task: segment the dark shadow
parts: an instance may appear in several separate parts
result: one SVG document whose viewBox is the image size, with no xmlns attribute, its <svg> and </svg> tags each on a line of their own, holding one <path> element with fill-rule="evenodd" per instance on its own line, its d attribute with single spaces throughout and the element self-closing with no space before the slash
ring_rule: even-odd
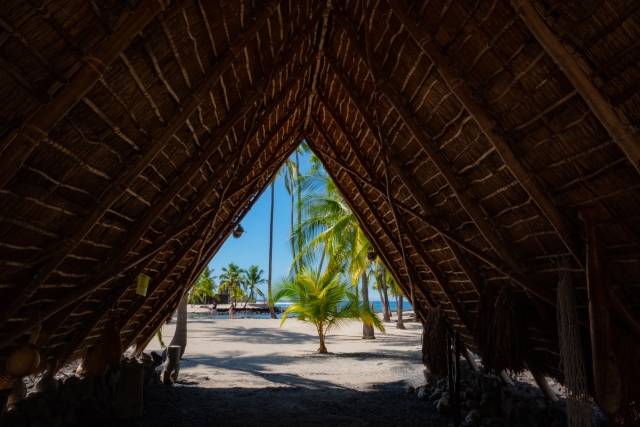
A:
<svg viewBox="0 0 640 427">
<path fill-rule="evenodd" d="M 427 426 L 434 427 L 447 426 L 452 419 L 439 415 L 431 403 L 417 399 L 414 394 L 405 394 L 404 384 L 400 382 L 380 384 L 364 391 L 340 387 L 329 387 L 323 382 L 306 381 L 309 386 L 296 386 L 253 388 L 207 388 L 195 385 L 191 381 L 178 383 L 172 387 L 154 386 L 146 388 L 144 414 L 142 420 L 119 424 L 126 427 L 153 427 L 186 426 L 191 427 L 224 426 L 253 427 L 270 426 L 301 426 L 310 427 L 333 426 Z"/>
</svg>

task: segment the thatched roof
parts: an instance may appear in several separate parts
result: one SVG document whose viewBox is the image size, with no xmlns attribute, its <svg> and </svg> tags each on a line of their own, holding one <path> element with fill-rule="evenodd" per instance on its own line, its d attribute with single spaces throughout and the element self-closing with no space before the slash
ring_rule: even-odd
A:
<svg viewBox="0 0 640 427">
<path fill-rule="evenodd" d="M 638 339 L 640 202 L 639 143 L 634 127 L 640 120 L 639 75 L 640 5 L 632 1 L 553 1 L 459 0 L 370 0 L 335 1 L 329 10 L 324 1 L 241 0 L 220 2 L 198 0 L 44 1 L 6 0 L 0 12 L 0 272 L 0 353 L 5 355 L 15 343 L 24 342 L 37 324 L 43 324 L 38 343 L 44 354 L 68 360 L 81 356 L 94 344 L 107 322 L 117 321 L 125 345 L 145 343 L 174 310 L 183 293 L 237 225 L 299 142 L 306 139 L 354 210 L 374 247 L 422 312 L 441 303 L 451 328 L 473 349 L 472 329 L 479 293 L 512 284 L 520 316 L 526 320 L 535 360 L 550 374 L 558 377 L 558 342 L 554 309 L 559 257 L 568 257 L 582 313 L 588 319 L 583 232 L 578 209 L 593 204 L 599 213 L 599 230 L 616 322 Z M 136 281 L 141 272 L 151 277 L 147 298 L 135 294 Z"/>
</svg>

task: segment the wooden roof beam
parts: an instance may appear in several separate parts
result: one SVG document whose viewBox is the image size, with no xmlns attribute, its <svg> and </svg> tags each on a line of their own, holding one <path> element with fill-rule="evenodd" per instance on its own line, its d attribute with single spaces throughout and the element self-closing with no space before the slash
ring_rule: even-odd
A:
<svg viewBox="0 0 640 427">
<path fill-rule="evenodd" d="M 94 207 L 68 238 L 64 240 L 54 255 L 40 268 L 36 271 L 29 283 L 18 289 L 8 297 L 5 304 L 0 309 L 0 328 L 23 305 L 48 278 L 51 274 L 77 246 L 113 204 L 124 194 L 126 190 L 153 160 L 178 130 L 197 109 L 214 83 L 218 81 L 223 72 L 230 66 L 235 58 L 254 36 L 278 5 L 280 0 L 272 0 L 265 5 L 265 9 L 248 30 L 228 50 L 216 68 L 206 80 L 189 97 L 180 113 L 163 132 L 159 138 L 151 142 L 148 150 L 125 172 L 108 186 Z"/>
<path fill-rule="evenodd" d="M 319 74 L 322 66 L 322 54 L 324 43 L 328 28 L 328 24 L 332 0 L 326 0 L 323 16 L 321 31 L 316 50 L 316 62 L 313 75 L 312 76 L 310 84 L 310 88 L 308 97 L 306 114 L 304 124 L 304 130 L 308 127 L 310 117 L 313 106 L 314 100 L 317 90 L 316 88 Z"/>
<path fill-rule="evenodd" d="M 445 159 L 430 142 L 421 127 L 410 112 L 406 109 L 405 104 L 395 90 L 389 86 L 375 68 L 370 70 L 374 81 L 401 117 L 404 123 L 409 129 L 416 140 L 438 169 L 453 191 L 461 205 L 475 224 L 478 229 L 497 253 L 511 268 L 522 275 L 527 275 L 515 257 L 512 250 L 505 245 L 487 221 L 475 202 L 469 198 L 465 190 L 457 178 L 456 174 Z M 541 317 L 548 324 L 555 324 L 555 318 L 541 300 L 555 306 L 555 297 L 543 292 L 544 298 L 537 294 L 529 295 L 532 302 L 535 306 Z M 345 32 L 354 46 L 360 43 L 357 35 L 351 26 L 344 25 Z M 342 74 L 335 60 L 327 59 L 338 76 Z M 334 15 L 339 22 L 344 22 L 348 20 L 337 10 Z M 366 116 L 366 112 L 363 108 L 361 115 Z M 365 51 L 361 46 L 357 51 Z M 346 87 L 351 87 L 348 83 Z"/>
<path fill-rule="evenodd" d="M 447 281 L 433 261 L 423 249 L 421 245 L 416 247 L 417 242 L 412 234 L 404 232 L 412 246 L 418 255 L 427 266 L 435 279 L 449 300 L 452 306 L 469 332 L 473 332 L 473 327 L 468 317 L 460 305 L 454 294 L 451 290 Z M 348 131 L 333 109 L 323 96 L 319 95 L 318 98 L 321 102 L 346 139 L 347 143 L 354 154 L 367 173 L 371 178 L 375 177 L 359 150 Z M 397 173 L 402 175 L 400 179 L 404 182 L 408 179 L 394 157 L 389 159 Z M 418 202 L 421 207 L 425 202 L 420 198 L 411 193 Z M 416 188 L 411 181 L 407 183 L 409 191 Z M 390 206 L 394 199 L 388 201 L 385 193 L 384 198 Z M 430 209 L 425 205 L 425 212 L 430 213 Z M 399 223 L 400 231 L 404 228 Z M 319 128 L 321 126 L 316 122 Z"/>
<path fill-rule="evenodd" d="M 577 228 L 571 224 L 555 205 L 534 177 L 533 172 L 527 171 L 512 150 L 504 135 L 498 130 L 495 120 L 480 106 L 466 86 L 464 82 L 448 64 L 442 55 L 438 46 L 427 30 L 418 24 L 413 18 L 402 0 L 387 0 L 392 9 L 412 37 L 428 58 L 433 62 L 441 77 L 458 100 L 475 121 L 486 137 L 496 150 L 511 173 L 547 218 L 556 231 L 558 235 L 579 265 L 583 268 L 582 247 L 577 238 Z"/>
<path fill-rule="evenodd" d="M 402 250 L 396 240 L 392 237 L 393 235 L 386 224 L 378 214 L 377 210 L 368 199 L 365 192 L 356 180 L 352 179 L 350 175 L 347 174 L 353 185 L 376 221 L 380 226 L 383 233 L 389 240 L 398 254 L 402 254 Z M 433 307 L 438 306 L 429 294 L 428 289 L 424 287 L 422 282 L 417 274 L 412 275 L 418 279 L 416 280 L 412 280 L 419 288 L 421 292 L 427 299 L 430 305 Z M 321 137 L 326 141 L 328 146 L 332 147 L 336 145 L 334 141 L 326 133 L 322 127 L 317 127 Z M 408 261 L 406 261 L 405 268 L 407 272 L 407 276 L 410 277 L 411 273 L 409 269 L 410 265 Z M 368 227 L 368 224 L 361 218 L 358 219 L 361 226 Z M 348 198 L 345 197 L 345 201 L 349 204 L 351 209 L 354 213 L 358 211 L 350 204 Z M 333 178 L 337 185 L 340 181 Z M 400 224 L 397 224 L 397 225 L 401 232 Z M 346 134 L 344 134 L 345 138 L 348 138 Z M 399 279 L 397 283 L 402 283 Z M 369 229 L 370 233 L 373 230 Z M 399 276 L 398 279 L 402 277 L 403 276 Z M 377 252 L 381 253 L 385 252 Z"/>
<path fill-rule="evenodd" d="M 579 265 L 584 269 L 584 260 L 582 254 L 582 245 L 576 237 L 576 230 L 548 197 L 533 176 L 533 172 L 527 172 L 513 152 L 505 138 L 497 129 L 493 120 L 480 106 L 440 53 L 435 41 L 427 31 L 415 21 L 400 0 L 387 0 L 396 15 L 419 46 L 435 65 L 440 75 L 447 84 L 452 92 L 473 118 L 497 151 L 513 175 L 548 219 L 567 248 Z M 536 38 L 564 72 L 612 137 L 621 147 L 636 169 L 640 171 L 640 142 L 628 126 L 624 125 L 620 119 L 564 46 L 557 40 L 528 0 L 511 0 L 514 6 Z M 618 309 L 614 310 L 617 317 L 636 338 L 640 339 L 640 318 L 630 310 L 621 296 L 617 294 L 612 299 Z"/>
<path fill-rule="evenodd" d="M 558 66 L 584 100 L 614 141 L 619 146 L 636 170 L 640 173 L 640 139 L 635 135 L 635 131 L 632 126 L 625 124 L 586 73 L 580 66 L 573 56 L 545 23 L 529 0 L 511 0 L 511 4 L 542 47 Z"/>
<path fill-rule="evenodd" d="M 166 296 L 166 302 L 161 308 L 156 310 L 154 316 L 139 324 L 137 328 L 123 341 L 126 347 L 130 347 L 147 328 L 152 335 L 160 327 L 165 318 L 173 312 L 180 301 L 182 297 L 182 293 L 178 292 L 182 289 L 186 290 L 191 284 L 187 282 L 185 288 L 183 288 L 184 284 L 176 285 L 172 294 Z M 216 235 L 221 235 L 228 236 L 243 217 L 247 214 L 250 209 L 246 204 L 251 197 L 251 193 L 245 199 L 244 203 L 238 204 L 237 214 L 243 207 L 245 210 L 236 221 L 231 221 L 222 233 Z M 283 156 L 277 159 L 273 159 L 269 164 L 281 164 L 298 146 L 300 142 L 299 135 Z M 214 244 L 215 250 L 211 250 L 209 259 L 213 257 L 226 239 L 219 239 L 218 244 Z M 282 148 L 286 146 L 286 142 L 291 139 L 294 129 L 280 141 L 285 143 L 280 145 L 275 154 Z M 264 192 L 270 183 L 270 179 L 266 179 L 262 187 L 259 191 L 260 196 Z M 175 298 L 177 297 L 172 305 L 171 298 Z M 202 270 L 208 261 L 201 266 Z M 144 341 L 147 337 L 143 337 L 140 341 Z"/>
<path fill-rule="evenodd" d="M 114 300 L 110 299 L 109 303 L 104 304 L 102 309 L 92 317 L 91 321 L 78 333 L 74 337 L 73 341 L 65 348 L 59 357 L 61 360 L 60 366 L 64 365 L 62 361 L 66 361 L 77 349 L 109 310 L 112 304 L 116 302 L 129 287 L 129 285 L 125 285 L 123 290 L 116 295 Z M 200 267 L 195 268 L 202 270 L 224 242 L 224 239 L 220 239 L 208 250 L 208 254 L 204 257 L 207 261 Z M 227 236 L 233 229 L 238 221 L 229 223 L 222 232 L 217 234 Z M 141 273 L 146 264 L 140 264 L 141 268 L 134 270 L 133 274 L 127 275 L 130 278 L 129 283 Z M 233 191 L 227 199 L 229 199 L 242 190 L 246 189 L 246 186 L 241 186 L 238 191 Z M 242 213 L 240 218 L 244 217 L 248 211 Z M 156 317 L 154 316 L 148 321 L 150 322 Z M 204 247 L 207 242 L 203 242 Z M 209 213 L 215 211 L 211 210 Z M 239 204 L 241 207 L 243 204 Z"/>
<path fill-rule="evenodd" d="M 47 105 L 40 109 L 20 133 L 16 133 L 13 140 L 0 157 L 0 188 L 4 187 L 18 171 L 32 152 L 36 149 L 40 142 L 46 138 L 49 133 L 88 92 L 102 76 L 109 66 L 153 18 L 165 8 L 163 1 L 159 0 L 143 0 L 136 9 L 107 41 L 99 47 L 97 51 L 86 59 L 85 64 L 76 74 L 72 81 Z"/>
</svg>

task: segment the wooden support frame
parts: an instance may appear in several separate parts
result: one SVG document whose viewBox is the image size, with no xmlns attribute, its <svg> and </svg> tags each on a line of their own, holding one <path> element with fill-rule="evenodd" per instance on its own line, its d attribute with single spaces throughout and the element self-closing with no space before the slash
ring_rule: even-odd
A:
<svg viewBox="0 0 640 427">
<path fill-rule="evenodd" d="M 165 321 L 166 317 L 172 313 L 182 297 L 181 293 L 178 299 L 171 305 L 171 299 L 177 295 L 182 285 L 174 286 L 174 291 L 171 295 L 167 297 L 166 303 L 161 308 L 157 310 L 156 314 L 146 321 L 139 324 L 137 328 L 126 338 L 125 343 L 127 347 L 133 344 L 144 331 L 151 326 L 150 330 L 152 335 L 161 325 Z M 230 222 L 224 231 L 220 235 L 228 236 L 236 225 L 248 212 L 251 208 L 246 206 L 246 202 L 251 198 L 250 194 L 243 203 L 239 204 L 238 209 L 246 208 L 235 221 Z M 208 259 L 207 256 L 200 267 L 196 267 L 200 272 L 208 262 L 215 254 L 220 247 L 224 243 L 225 239 L 219 239 L 217 243 L 209 251 Z M 295 150 L 300 142 L 300 137 L 296 137 L 294 143 L 286 153 L 273 163 L 279 164 Z M 270 179 L 266 179 L 257 197 L 264 192 L 270 183 Z M 281 139 L 286 142 L 290 138 L 290 134 Z M 276 155 L 279 150 L 285 146 L 280 144 L 276 151 Z M 140 341 L 145 341 L 148 336 L 144 336 Z M 193 277 L 190 277 L 188 282 L 192 282 Z M 189 283 L 185 290 L 193 283 Z"/>
<path fill-rule="evenodd" d="M 587 284 L 589 300 L 589 309 L 592 355 L 593 372 L 595 396 L 598 407 L 610 417 L 614 416 L 620 408 L 622 396 L 620 372 L 614 351 L 614 327 L 609 300 L 609 292 L 605 277 L 605 269 L 601 246 L 599 241 L 597 228 L 598 210 L 591 205 L 582 209 L 579 213 L 579 217 L 585 224 L 587 263 Z"/>
<path fill-rule="evenodd" d="M 402 242 L 397 242 L 392 233 L 388 228 L 386 223 L 379 216 L 377 210 L 365 196 L 366 194 L 356 180 L 351 179 L 352 183 L 356 189 L 357 193 L 361 195 L 362 199 L 374 218 L 380 225 L 382 231 L 387 237 L 398 254 L 402 254 L 402 250 L 399 245 L 404 243 Z M 437 306 L 429 292 L 420 279 L 418 275 L 410 271 L 410 264 L 405 265 L 408 277 L 414 277 L 418 280 L 412 279 L 418 287 L 420 291 L 427 300 L 429 304 L 433 307 Z M 332 139 L 324 131 L 322 127 L 318 127 L 319 134 L 328 144 L 330 147 Z M 359 223 L 362 225 L 366 224 L 366 221 L 359 217 Z M 401 276 L 400 274 L 397 278 L 398 283 L 402 283 Z M 350 207 L 354 213 L 357 212 L 350 204 Z M 362 167 L 368 168 L 368 166 L 365 162 Z M 338 177 L 332 176 L 335 182 L 340 182 L 335 180 Z M 316 152 L 316 153 L 323 161 L 323 157 Z M 384 252 L 380 251 L 381 246 L 378 250 L 379 254 Z M 387 267 L 392 268 L 390 263 Z M 370 170 L 368 173 L 372 173 Z"/>
<path fill-rule="evenodd" d="M 548 197 L 540 185 L 526 169 L 512 151 L 504 136 L 500 133 L 491 117 L 481 107 L 471 94 L 464 83 L 448 64 L 440 52 L 435 40 L 425 29 L 414 20 L 402 0 L 387 0 L 388 4 L 421 49 L 434 64 L 440 75 L 452 92 L 478 125 L 516 179 L 547 218 L 576 262 L 584 269 L 581 244 L 577 238 L 577 227 L 571 224 Z M 616 142 L 625 145 L 628 149 L 621 147 L 636 168 L 640 171 L 640 142 L 630 129 L 624 125 L 616 114 L 588 77 L 560 42 L 556 39 L 528 0 L 512 0 L 512 4 L 542 46 L 560 67 Z M 640 340 L 640 318 L 628 308 L 623 296 L 616 293 L 613 297 L 616 316 L 636 338 Z M 549 315 L 541 313 L 543 319 L 549 324 Z"/>
<path fill-rule="evenodd" d="M 511 4 L 522 20 L 542 47 L 558 66 L 571 83 L 612 138 L 624 153 L 636 170 L 640 173 L 640 139 L 636 136 L 633 127 L 624 123 L 607 100 L 572 55 L 546 24 L 529 0 L 511 0 Z"/>
<path fill-rule="evenodd" d="M 164 10 L 165 6 L 162 0 L 143 0 L 134 11 L 118 29 L 93 55 L 86 58 L 85 63 L 77 73 L 71 82 L 47 105 L 40 109 L 21 131 L 13 135 L 13 139 L 0 157 L 0 188 L 4 188 L 22 166 L 29 156 L 46 137 L 49 133 L 88 92 L 99 80 L 111 64 L 119 55 L 155 16 Z"/>
<path fill-rule="evenodd" d="M 91 230 L 100 219 L 150 163 L 177 131 L 197 109 L 213 85 L 231 65 L 236 56 L 250 41 L 279 4 L 279 0 L 271 0 L 265 6 L 263 11 L 246 32 L 228 50 L 216 68 L 186 101 L 177 117 L 169 124 L 158 138 L 149 144 L 149 149 L 125 173 L 110 184 L 94 207 L 68 238 L 63 242 L 62 246 L 35 274 L 28 284 L 16 290 L 7 300 L 0 310 L 0 327 L 4 325 L 10 318 L 37 290 Z"/>
<path fill-rule="evenodd" d="M 409 232 L 403 232 L 422 261 L 425 263 L 447 297 L 458 316 L 469 332 L 473 332 L 473 325 L 456 298 L 454 294 L 450 289 L 446 280 L 439 269 L 417 241 L 411 231 Z M 337 114 L 322 95 L 318 95 L 318 98 L 332 119 L 337 125 L 352 151 L 369 176 L 373 179 L 375 176 L 368 166 L 366 161 L 360 152 L 347 129 L 339 118 Z M 408 178 L 401 167 L 394 158 L 390 158 L 391 165 L 414 198 L 426 213 L 430 213 L 429 209 L 424 202 L 423 198 L 416 196 L 415 189 L 415 185 Z M 321 127 L 317 120 L 314 119 L 316 126 Z M 394 203 L 390 199 L 389 204 Z M 359 101 L 353 99 L 354 103 Z M 373 128 L 369 130 L 373 133 Z M 399 225 L 401 230 L 404 228 Z"/>
</svg>

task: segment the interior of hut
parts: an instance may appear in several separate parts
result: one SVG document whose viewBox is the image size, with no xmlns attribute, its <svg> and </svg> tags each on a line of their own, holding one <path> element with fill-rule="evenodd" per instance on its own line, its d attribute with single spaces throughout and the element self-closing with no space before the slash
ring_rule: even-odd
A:
<svg viewBox="0 0 640 427">
<path fill-rule="evenodd" d="M 494 372 L 530 370 L 544 393 L 548 377 L 570 387 L 575 402 L 595 402 L 614 425 L 638 425 L 640 315 L 640 141 L 636 132 L 640 119 L 640 2 L 629 0 L 247 0 L 220 2 L 199 0 L 5 0 L 0 7 L 0 359 L 2 408 L 24 377 L 80 359 L 102 374 L 131 347 L 138 356 L 173 312 L 186 291 L 268 185 L 281 165 L 303 139 L 321 160 L 379 255 L 409 298 L 425 331 L 424 362 L 434 374 L 441 374 L 446 334 L 459 336 L 462 359 L 472 351 Z M 135 294 L 139 275 L 151 277 L 146 296 Z"/>
</svg>

